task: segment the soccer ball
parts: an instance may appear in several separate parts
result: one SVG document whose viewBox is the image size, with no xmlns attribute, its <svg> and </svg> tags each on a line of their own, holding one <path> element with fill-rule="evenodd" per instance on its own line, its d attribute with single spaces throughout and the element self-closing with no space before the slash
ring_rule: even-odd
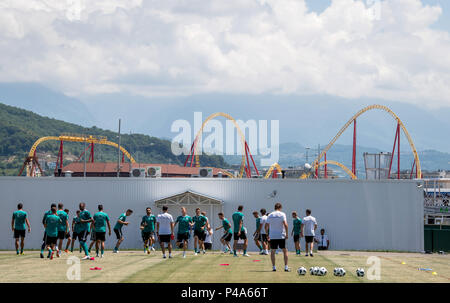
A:
<svg viewBox="0 0 450 303">
<path fill-rule="evenodd" d="M 319 276 L 325 276 L 327 273 L 327 269 L 325 267 L 321 267 L 319 270 Z"/>
<path fill-rule="evenodd" d="M 306 268 L 302 267 L 299 267 L 297 270 L 298 275 L 303 276 L 305 275 L 307 271 Z"/>
<path fill-rule="evenodd" d="M 335 268 L 333 273 L 334 273 L 335 276 L 341 277 L 345 276 L 346 273 L 344 269 L 342 268 Z"/>
<path fill-rule="evenodd" d="M 314 267 L 313 270 L 313 275 L 319 275 L 320 274 L 319 271 L 320 271 L 319 267 Z"/>
<path fill-rule="evenodd" d="M 333 276 L 338 276 L 339 272 L 339 268 L 334 268 L 333 274 L 335 275 Z"/>
<path fill-rule="evenodd" d="M 362 268 L 358 268 L 356 271 L 357 276 L 360 277 L 364 277 L 365 273 L 364 269 Z"/>
<path fill-rule="evenodd" d="M 311 275 L 314 275 L 314 267 L 311 267 L 310 270 L 309 270 Z"/>
</svg>

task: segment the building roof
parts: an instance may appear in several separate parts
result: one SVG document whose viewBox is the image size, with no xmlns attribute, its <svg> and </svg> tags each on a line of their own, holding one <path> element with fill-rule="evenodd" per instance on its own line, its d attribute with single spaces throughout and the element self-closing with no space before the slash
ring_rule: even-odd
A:
<svg viewBox="0 0 450 303">
<path fill-rule="evenodd" d="M 146 163 L 132 163 L 127 162 L 125 163 L 121 163 L 121 172 L 130 172 L 131 168 L 146 168 L 150 166 L 161 166 L 161 174 L 176 175 L 197 175 L 199 168 L 195 167 L 185 167 L 174 164 Z M 117 172 L 117 162 L 95 162 L 93 163 L 86 163 L 86 173 L 112 173 Z M 76 173 L 79 172 L 84 172 L 84 162 L 77 162 L 75 163 L 71 163 L 63 167 L 62 172 L 69 171 Z M 217 175 L 220 171 L 224 171 L 223 169 L 217 168 L 213 168 L 213 175 Z"/>
</svg>

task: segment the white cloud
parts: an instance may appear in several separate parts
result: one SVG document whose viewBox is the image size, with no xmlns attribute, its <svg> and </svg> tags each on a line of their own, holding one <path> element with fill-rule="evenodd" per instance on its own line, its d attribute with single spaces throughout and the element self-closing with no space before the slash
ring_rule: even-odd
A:
<svg viewBox="0 0 450 303">
<path fill-rule="evenodd" d="M 450 34 L 430 27 L 443 14 L 439 6 L 424 6 L 420 0 L 398 0 L 382 1 L 379 7 L 369 5 L 363 0 L 336 0 L 321 14 L 311 12 L 303 0 L 193 0 L 177 1 L 105 0 L 97 1 L 75 0 L 16 0 L 0 2 L 0 81 L 37 81 L 72 95 L 111 92 L 127 92 L 146 95 L 184 95 L 206 92 L 295 94 L 326 94 L 348 98 L 371 97 L 407 102 L 435 107 L 450 105 Z"/>
</svg>

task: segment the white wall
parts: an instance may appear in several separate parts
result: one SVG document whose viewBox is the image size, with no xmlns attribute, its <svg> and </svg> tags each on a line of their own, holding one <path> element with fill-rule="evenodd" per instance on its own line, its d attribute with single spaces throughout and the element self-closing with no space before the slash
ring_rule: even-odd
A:
<svg viewBox="0 0 450 303">
<path fill-rule="evenodd" d="M 43 213 L 48 209 L 51 203 L 61 202 L 71 210 L 71 219 L 80 201 L 87 202 L 87 209 L 94 214 L 98 204 L 102 204 L 114 223 L 120 213 L 131 207 L 135 212 L 130 218 L 131 225 L 124 227 L 125 240 L 122 248 L 142 248 L 139 227 L 140 220 L 147 206 L 151 206 L 155 213 L 159 213 L 154 204 L 155 200 L 189 190 L 225 201 L 222 209 L 229 219 L 239 204 L 244 204 L 244 223 L 249 233 L 250 250 L 257 250 L 251 237 L 255 229 L 255 220 L 251 213 L 263 207 L 271 211 L 275 202 L 281 202 L 288 217 L 289 228 L 292 228 L 291 211 L 296 210 L 303 218 L 306 207 L 312 209 L 312 215 L 316 217 L 320 228 L 325 228 L 331 242 L 331 249 L 348 250 L 385 250 L 422 251 L 424 246 L 423 225 L 423 199 L 422 190 L 417 187 L 417 182 L 412 180 L 388 181 L 347 180 L 241 179 L 184 179 L 166 178 L 162 179 L 100 178 L 44 178 L 0 177 L 0 249 L 14 249 L 11 228 L 11 216 L 18 202 L 24 203 L 24 210 L 28 211 L 33 233 L 27 234 L 26 248 L 39 248 L 44 231 L 41 222 Z M 214 226 L 221 226 L 216 214 L 210 214 L 209 206 L 206 210 Z M 215 233 L 214 249 L 218 249 L 221 230 Z M 109 248 L 113 247 L 115 240 L 114 233 L 106 242 Z M 178 208 L 168 210 L 175 218 L 180 213 Z M 278 193 L 275 198 L 268 197 L 275 189 Z M 291 251 L 294 247 L 291 237 L 288 247 Z"/>
</svg>

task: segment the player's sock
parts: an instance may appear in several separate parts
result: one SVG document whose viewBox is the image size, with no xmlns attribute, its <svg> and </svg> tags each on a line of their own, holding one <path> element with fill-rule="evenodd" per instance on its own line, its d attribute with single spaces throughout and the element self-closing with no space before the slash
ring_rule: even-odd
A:
<svg viewBox="0 0 450 303">
<path fill-rule="evenodd" d="M 118 251 L 118 247 L 116 247 L 118 246 L 114 247 L 114 251 L 117 252 Z"/>
<path fill-rule="evenodd" d="M 48 258 L 50 258 L 50 257 L 52 253 L 52 249 L 49 248 Z"/>
<path fill-rule="evenodd" d="M 258 247 L 261 253 L 262 249 L 262 246 L 260 245 L 258 245 Z"/>
<path fill-rule="evenodd" d="M 234 250 L 234 254 L 236 257 L 237 253 L 237 250 Z"/>
<path fill-rule="evenodd" d="M 247 254 L 247 250 L 245 248 L 243 251 L 244 256 L 245 255 Z"/>
<path fill-rule="evenodd" d="M 19 255 L 19 249 L 17 249 L 16 252 L 17 255 Z"/>
<path fill-rule="evenodd" d="M 105 254 L 104 253 L 104 250 L 102 246 L 101 251 L 101 255 Z"/>
<path fill-rule="evenodd" d="M 82 242 L 80 243 L 82 247 L 82 248 L 85 253 L 86 256 L 89 256 L 89 253 L 88 248 L 86 244 L 86 242 Z"/>
</svg>

